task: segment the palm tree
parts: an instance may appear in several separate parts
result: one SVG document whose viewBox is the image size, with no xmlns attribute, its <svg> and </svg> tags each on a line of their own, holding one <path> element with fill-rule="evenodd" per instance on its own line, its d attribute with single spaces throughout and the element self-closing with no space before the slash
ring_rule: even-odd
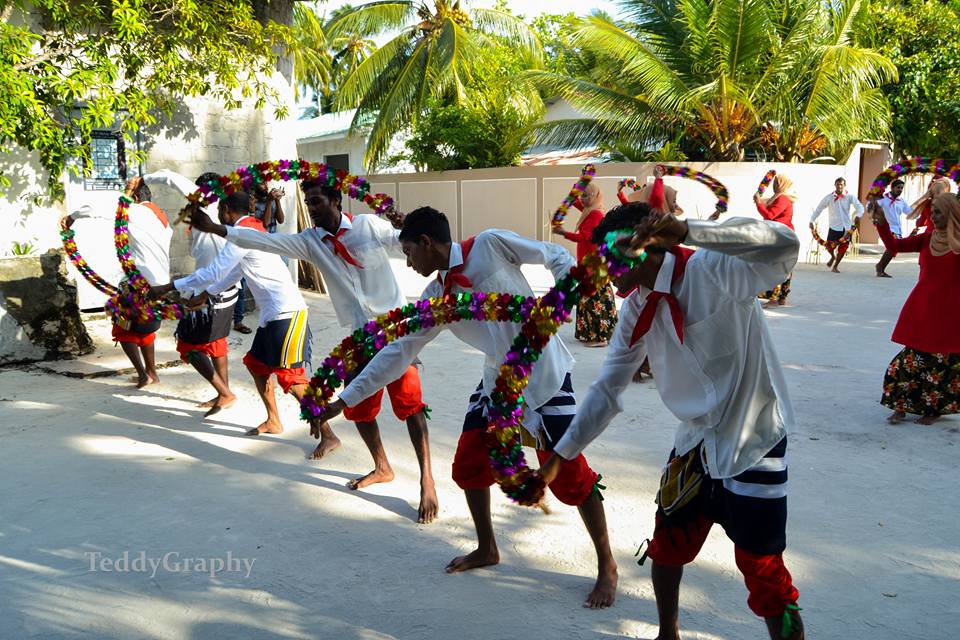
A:
<svg viewBox="0 0 960 640">
<path fill-rule="evenodd" d="M 741 161 L 749 148 L 788 162 L 806 159 L 829 147 L 840 148 L 857 139 L 882 137 L 887 132 L 889 109 L 879 87 L 896 79 L 896 69 L 890 61 L 874 51 L 856 46 L 852 39 L 853 26 L 866 7 L 866 0 L 719 0 L 621 0 L 623 23 L 595 15 L 585 19 L 575 37 L 577 45 L 592 50 L 620 70 L 617 83 L 607 85 L 534 70 L 527 78 L 549 92 L 567 99 L 588 117 L 549 123 L 539 128 L 538 142 L 580 147 L 617 143 L 637 149 L 655 148 L 682 135 L 683 152 L 695 158 Z"/>
<path fill-rule="evenodd" d="M 327 25 L 328 34 L 357 33 L 367 37 L 389 32 L 399 32 L 358 65 L 337 92 L 337 106 L 359 105 L 351 129 L 356 130 L 373 119 L 373 125 L 369 133 L 365 163 L 369 168 L 375 166 L 385 158 L 390 143 L 397 133 L 414 124 L 432 98 L 440 97 L 453 104 L 470 103 L 469 86 L 474 61 L 481 47 L 505 44 L 523 52 L 535 64 L 540 63 L 540 45 L 534 33 L 518 18 L 502 11 L 489 9 L 462 9 L 459 1 L 441 0 L 380 0 L 344 11 Z"/>
</svg>

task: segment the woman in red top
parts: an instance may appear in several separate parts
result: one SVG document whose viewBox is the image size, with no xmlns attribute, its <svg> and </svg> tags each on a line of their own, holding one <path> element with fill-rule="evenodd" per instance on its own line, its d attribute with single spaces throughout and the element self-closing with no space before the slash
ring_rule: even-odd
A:
<svg viewBox="0 0 960 640">
<path fill-rule="evenodd" d="M 774 196 L 765 203 L 758 194 L 754 194 L 754 201 L 758 211 L 763 219 L 781 223 L 792 229 L 793 205 L 797 198 L 793 190 L 793 182 L 784 174 L 778 172 L 773 181 Z M 763 293 L 759 297 L 771 302 L 775 300 L 780 306 L 785 305 L 790 291 L 792 273 L 785 281 L 770 291 Z"/>
<path fill-rule="evenodd" d="M 950 184 L 948 180 L 940 176 L 935 176 L 924 195 L 912 205 L 912 211 L 907 217 L 908 220 L 917 219 L 916 225 L 910 235 L 916 235 L 927 228 L 930 224 L 930 217 L 932 209 L 932 201 L 935 196 L 950 191 Z"/>
<path fill-rule="evenodd" d="M 612 286 L 608 283 L 605 287 L 600 288 L 594 296 L 581 298 L 577 306 L 575 337 L 589 347 L 605 347 L 613 333 L 617 320 L 617 314 Z M 603 219 L 603 200 L 599 188 L 593 183 L 589 183 L 586 187 L 577 206 L 582 212 L 578 221 L 576 232 L 563 231 L 562 225 L 555 225 L 553 230 L 569 240 L 577 243 L 577 258 L 578 262 L 598 247 L 591 242 L 591 235 L 594 229 Z"/>
<path fill-rule="evenodd" d="M 895 423 L 904 420 L 907 413 L 919 415 L 918 424 L 930 424 L 942 415 L 960 412 L 960 289 L 960 201 L 951 193 L 941 193 L 933 198 L 931 209 L 932 231 L 901 239 L 893 236 L 879 207 L 873 206 L 873 219 L 884 245 L 894 255 L 898 252 L 918 252 L 920 271 L 918 282 L 905 302 L 892 337 L 894 342 L 904 345 L 904 349 L 891 362 L 886 372 L 881 403 L 894 411 L 888 421 Z"/>
</svg>

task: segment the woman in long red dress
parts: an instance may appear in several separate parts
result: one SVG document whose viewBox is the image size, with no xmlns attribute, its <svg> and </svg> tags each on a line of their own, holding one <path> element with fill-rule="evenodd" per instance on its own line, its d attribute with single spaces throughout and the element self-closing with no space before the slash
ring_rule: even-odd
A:
<svg viewBox="0 0 960 640">
<path fill-rule="evenodd" d="M 881 403 L 894 411 L 888 421 L 895 423 L 905 419 L 907 413 L 919 415 L 918 424 L 930 424 L 942 415 L 960 412 L 960 202 L 952 193 L 941 193 L 933 198 L 931 209 L 932 231 L 901 239 L 893 236 L 879 207 L 873 207 L 873 219 L 885 247 L 894 255 L 898 252 L 919 252 L 920 275 L 917 283 L 904 304 L 891 340 L 905 346 L 887 367 Z"/>
<path fill-rule="evenodd" d="M 613 290 L 609 283 L 598 290 L 595 295 L 583 298 L 578 302 L 576 315 L 575 338 L 589 347 L 601 347 L 606 346 L 614 331 L 617 320 L 617 314 Z M 597 246 L 591 241 L 591 234 L 595 228 L 604 218 L 602 194 L 596 184 L 590 183 L 586 187 L 577 206 L 582 210 L 575 232 L 564 231 L 561 225 L 555 225 L 554 232 L 577 244 L 577 257 L 578 263 L 585 256 L 596 250 Z"/>
<path fill-rule="evenodd" d="M 793 189 L 793 181 L 783 174 L 778 172 L 773 181 L 774 196 L 765 203 L 758 194 L 754 194 L 754 200 L 758 211 L 763 219 L 781 223 L 792 229 L 793 205 L 797 198 Z M 775 301 L 780 305 L 785 305 L 789 294 L 792 280 L 792 273 L 785 281 L 770 291 L 760 294 L 760 298 L 771 302 Z"/>
</svg>

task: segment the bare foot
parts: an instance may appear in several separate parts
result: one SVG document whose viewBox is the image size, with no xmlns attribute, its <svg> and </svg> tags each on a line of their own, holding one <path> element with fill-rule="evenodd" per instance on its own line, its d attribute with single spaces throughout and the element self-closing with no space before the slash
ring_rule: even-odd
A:
<svg viewBox="0 0 960 640">
<path fill-rule="evenodd" d="M 436 493 L 434 484 L 432 482 L 427 486 L 422 486 L 420 504 L 418 511 L 418 523 L 425 524 L 431 523 L 437 518 L 439 509 L 438 497 Z"/>
<path fill-rule="evenodd" d="M 937 415 L 925 415 L 916 419 L 915 422 L 922 425 L 930 425 L 932 424 L 941 417 Z"/>
<path fill-rule="evenodd" d="M 639 369 L 638 371 L 634 373 L 632 380 L 633 382 L 638 383 L 642 383 L 644 382 L 642 373 Z"/>
<path fill-rule="evenodd" d="M 455 557 L 446 567 L 445 571 L 448 573 L 462 572 L 481 567 L 494 565 L 498 564 L 500 559 L 498 550 L 494 547 L 493 549 L 482 551 L 478 549 L 466 555 Z"/>
<path fill-rule="evenodd" d="M 219 398 L 219 396 L 217 396 L 212 399 L 198 404 L 198 408 L 205 408 L 209 409 L 216 405 Z"/>
<path fill-rule="evenodd" d="M 831 257 L 829 261 L 825 264 L 828 268 L 833 266 L 835 258 L 833 257 Z"/>
<path fill-rule="evenodd" d="M 832 273 L 840 273 L 837 267 L 835 265 L 831 270 Z"/>
<path fill-rule="evenodd" d="M 322 437 L 320 442 L 307 459 L 317 460 L 339 448 L 342 445 L 338 437 L 334 436 L 332 437 Z"/>
<path fill-rule="evenodd" d="M 596 609 L 600 609 L 610 607 L 614 603 L 618 581 L 618 577 L 616 565 L 613 566 L 600 572 L 593 590 L 589 593 L 586 600 L 583 605 L 585 608 Z"/>
<path fill-rule="evenodd" d="M 149 385 L 159 383 L 159 379 L 158 375 L 154 372 L 147 374 L 147 377 L 138 377 L 136 383 L 136 388 L 140 389 L 145 387 Z"/>
<path fill-rule="evenodd" d="M 674 630 L 669 632 L 665 631 L 661 631 L 658 635 L 654 640 L 681 640 L 679 629 Z"/>
<path fill-rule="evenodd" d="M 907 418 L 905 412 L 900 411 L 896 411 L 888 417 L 887 421 L 892 424 L 896 424 L 901 422 Z"/>
<path fill-rule="evenodd" d="M 395 476 L 391 468 L 388 466 L 384 469 L 377 469 L 359 478 L 353 479 L 347 483 L 348 488 L 354 490 L 361 489 L 368 486 L 379 483 L 387 483 L 393 480 Z"/>
<path fill-rule="evenodd" d="M 892 278 L 892 276 L 891 276 L 884 271 L 879 271 L 878 269 L 877 274 L 876 272 L 877 277 L 886 278 Z"/>
<path fill-rule="evenodd" d="M 246 432 L 246 435 L 251 436 L 258 436 L 262 434 L 278 434 L 283 433 L 283 426 L 279 423 L 274 423 L 267 420 L 262 423 L 257 427 Z"/>
<path fill-rule="evenodd" d="M 204 415 L 205 418 L 210 417 L 220 412 L 221 410 L 226 409 L 234 405 L 237 399 L 235 395 L 232 395 L 221 398 L 217 398 L 214 403 Z"/>
</svg>

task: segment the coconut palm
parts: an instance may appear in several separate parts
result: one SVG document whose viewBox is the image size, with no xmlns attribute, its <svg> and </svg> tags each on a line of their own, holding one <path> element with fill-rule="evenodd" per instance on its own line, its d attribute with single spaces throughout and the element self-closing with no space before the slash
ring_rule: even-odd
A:
<svg viewBox="0 0 960 640">
<path fill-rule="evenodd" d="M 585 118 L 548 123 L 539 128 L 538 142 L 579 147 L 609 145 L 611 138 L 637 149 L 660 147 L 666 141 L 683 136 L 683 151 L 695 158 L 740 161 L 749 147 L 788 162 L 808 158 L 828 147 L 841 147 L 857 139 L 882 137 L 886 132 L 889 108 L 878 87 L 896 78 L 896 67 L 879 53 L 857 46 L 852 40 L 853 26 L 866 6 L 865 0 L 719 0 L 621 0 L 622 23 L 597 15 L 586 18 L 574 39 L 579 46 L 590 49 L 620 69 L 617 85 L 604 85 L 551 73 L 531 71 L 527 77 L 548 92 L 561 96 L 585 113 Z"/>
<path fill-rule="evenodd" d="M 471 102 L 468 88 L 474 62 L 480 47 L 505 44 L 523 52 L 534 64 L 540 60 L 540 45 L 534 33 L 518 18 L 502 11 L 489 9 L 463 9 L 459 1 L 439 0 L 380 0 L 344 11 L 327 26 L 329 34 L 359 33 L 368 38 L 381 33 L 398 33 L 358 65 L 337 92 L 337 106 L 359 105 L 351 128 L 356 129 L 374 119 L 369 133 L 365 163 L 370 168 L 385 158 L 390 143 L 397 133 L 414 124 L 432 98 L 441 97 L 454 104 Z"/>
</svg>

